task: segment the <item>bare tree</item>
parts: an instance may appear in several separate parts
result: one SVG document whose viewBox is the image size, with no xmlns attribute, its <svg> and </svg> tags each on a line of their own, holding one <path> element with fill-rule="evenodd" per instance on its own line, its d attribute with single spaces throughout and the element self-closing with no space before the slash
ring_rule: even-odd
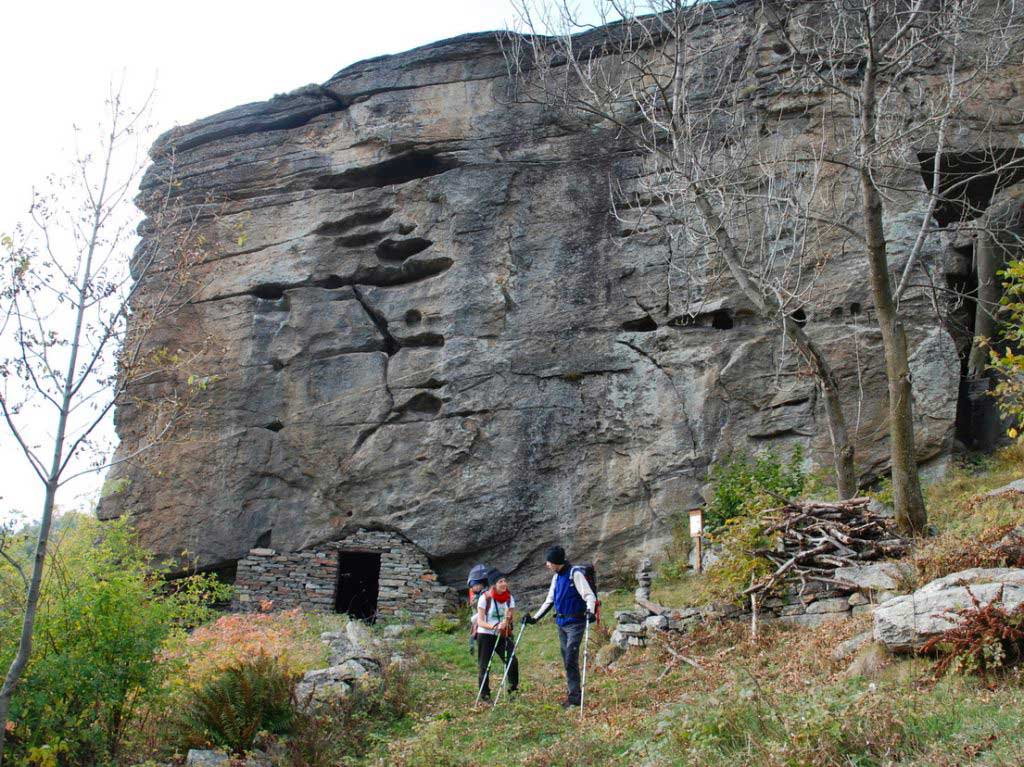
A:
<svg viewBox="0 0 1024 767">
<path fill-rule="evenodd" d="M 560 107 L 567 115 L 612 127 L 620 141 L 639 158 L 639 167 L 628 181 L 614 181 L 615 214 L 630 233 L 661 232 L 670 250 L 685 256 L 673 259 L 672 267 L 692 289 L 684 312 L 698 314 L 723 266 L 757 315 L 777 323 L 812 371 L 823 402 L 833 450 L 836 485 L 841 498 L 852 497 L 858 488 L 853 449 L 842 405 L 838 382 L 824 349 L 804 330 L 805 308 L 816 292 L 816 278 L 824 266 L 816 242 L 830 229 L 845 229 L 844 224 L 828 224 L 808 212 L 820 174 L 816 169 L 803 169 L 812 186 L 791 184 L 778 173 L 777 142 L 765 141 L 757 127 L 761 118 L 744 88 L 756 66 L 756 47 L 749 39 L 750 25 L 732 4 L 665 0 L 608 0 L 595 4 L 601 27 L 584 24 L 566 1 L 537 6 L 524 0 L 517 6 L 524 34 L 510 34 L 503 40 L 517 98 Z"/>
<path fill-rule="evenodd" d="M 851 496 L 857 481 L 837 383 L 824 352 L 803 329 L 799 313 L 814 304 L 818 271 L 837 253 L 864 254 L 868 265 L 875 315 L 882 337 L 888 386 L 891 463 L 897 521 L 904 531 L 920 532 L 927 518 L 917 470 L 908 343 L 899 301 L 937 293 L 926 251 L 936 243 L 940 210 L 966 208 L 979 179 L 1016 179 L 1022 155 L 997 149 L 1013 119 L 988 94 L 1001 67 L 1020 54 L 1022 14 L 1015 0 L 764 0 L 748 3 L 608 0 L 596 4 L 603 27 L 589 27 L 574 16 L 569 3 L 519 6 L 526 35 L 507 37 L 507 57 L 521 93 L 613 127 L 645 160 L 622 200 L 632 197 L 633 232 L 658 226 L 675 239 L 686 238 L 700 258 L 674 263 L 692 282 L 722 263 L 760 316 L 780 319 L 786 334 L 814 372 L 828 418 L 840 495 Z M 922 211 L 913 245 L 900 251 L 903 263 L 895 263 L 885 233 L 894 212 L 910 208 Z M 955 140 L 982 149 L 986 160 L 972 170 L 949 172 L 949 146 Z M 983 282 L 977 310 L 992 315 L 995 264 L 978 262 Z"/>
<path fill-rule="evenodd" d="M 780 41 L 786 57 L 778 75 L 785 89 L 820 99 L 823 124 L 832 124 L 832 136 L 817 160 L 833 166 L 856 194 L 835 202 L 829 218 L 847 221 L 852 212 L 863 232 L 875 312 L 882 338 L 888 383 L 892 481 L 897 521 L 905 531 L 923 531 L 927 516 L 916 465 L 912 386 L 905 323 L 899 304 L 919 263 L 925 242 L 936 233 L 937 207 L 964 200 L 968 187 L 982 175 L 1000 175 L 1020 165 L 1019 156 L 1002 157 L 989 148 L 999 141 L 999 101 L 986 98 L 1001 67 L 1019 53 L 1024 10 L 1013 0 L 819 0 L 807 2 L 763 0 L 765 22 Z M 887 214 L 911 195 L 926 201 L 917 236 L 902 265 L 895 263 L 887 234 Z M 993 157 L 979 172 L 947 174 L 949 141 L 953 135 Z M 921 154 L 931 154 L 931 184 L 924 188 L 908 182 L 921 174 Z M 987 287 L 993 283 L 992 265 L 978 262 Z M 990 291 L 982 290 L 981 303 L 991 299 Z"/>
<path fill-rule="evenodd" d="M 47 192 L 34 192 L 27 224 L 4 238 L 0 300 L 0 407 L 4 424 L 24 455 L 26 472 L 40 482 L 44 491 L 37 541 L 28 573 L 18 568 L 25 585 L 24 614 L 17 651 L 0 688 L 0 721 L 7 724 L 12 696 L 31 656 L 34 624 L 56 503 L 67 483 L 85 473 L 98 471 L 110 465 L 101 435 L 115 402 L 131 398 L 133 389 L 161 380 L 161 397 L 146 402 L 150 409 L 149 430 L 136 454 L 168 435 L 203 386 L 203 379 L 184 373 L 190 357 L 180 350 L 160 348 L 149 341 L 150 331 L 184 304 L 190 295 L 189 271 L 200 255 L 186 211 L 170 204 L 172 181 L 149 201 L 149 226 L 158 245 L 131 252 L 137 215 L 131 200 L 144 162 L 138 141 L 146 110 L 125 107 L 120 89 L 112 89 L 102 135 L 94 152 L 78 151 L 69 176 L 49 179 Z M 0 727 L 0 765 L 6 728 Z"/>
</svg>

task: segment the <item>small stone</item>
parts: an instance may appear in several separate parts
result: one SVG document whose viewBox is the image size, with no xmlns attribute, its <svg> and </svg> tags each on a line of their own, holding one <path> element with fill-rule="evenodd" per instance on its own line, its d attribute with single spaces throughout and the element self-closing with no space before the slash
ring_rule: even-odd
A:
<svg viewBox="0 0 1024 767">
<path fill-rule="evenodd" d="M 185 763 L 186 767 L 217 767 L 221 765 L 228 765 L 230 761 L 230 757 L 223 752 L 215 750 L 195 749 L 190 749 L 187 754 Z"/>
<path fill-rule="evenodd" d="M 849 597 L 848 604 L 853 607 L 869 604 L 869 600 L 862 592 L 856 592 Z"/>
<path fill-rule="evenodd" d="M 666 630 L 669 625 L 669 619 L 662 615 L 653 615 L 645 619 L 644 625 L 647 629 L 654 630 Z"/>
<path fill-rule="evenodd" d="M 859 648 L 872 639 L 872 631 L 869 630 L 861 633 L 837 645 L 832 654 L 833 659 L 839 661 L 845 660 L 855 653 Z"/>
<path fill-rule="evenodd" d="M 848 611 L 850 606 L 847 598 L 838 597 L 840 598 L 834 598 L 818 600 L 808 605 L 805 611 L 809 614 L 830 613 L 838 613 Z"/>
</svg>

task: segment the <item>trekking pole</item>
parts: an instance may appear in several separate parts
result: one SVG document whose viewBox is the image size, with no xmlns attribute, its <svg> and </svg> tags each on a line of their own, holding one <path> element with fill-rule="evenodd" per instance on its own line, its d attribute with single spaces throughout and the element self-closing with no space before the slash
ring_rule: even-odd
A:
<svg viewBox="0 0 1024 767">
<path fill-rule="evenodd" d="M 507 677 L 513 660 L 514 660 L 517 648 L 527 624 L 523 622 L 519 633 L 513 646 L 508 660 L 505 666 L 505 670 L 497 693 L 495 697 L 494 704 L 496 707 L 500 697 L 501 693 L 506 683 Z"/>
<path fill-rule="evenodd" d="M 496 641 L 490 653 L 487 664 L 474 706 L 477 706 L 481 700 L 483 690 L 488 681 L 489 673 L 489 669 L 494 657 L 497 646 L 497 641 Z"/>
<path fill-rule="evenodd" d="M 584 712 L 584 701 L 586 678 L 588 655 L 589 629 L 590 623 L 588 619 L 585 624 L 584 655 L 583 671 L 581 683 L 580 706 L 580 716 L 582 720 Z"/>
</svg>

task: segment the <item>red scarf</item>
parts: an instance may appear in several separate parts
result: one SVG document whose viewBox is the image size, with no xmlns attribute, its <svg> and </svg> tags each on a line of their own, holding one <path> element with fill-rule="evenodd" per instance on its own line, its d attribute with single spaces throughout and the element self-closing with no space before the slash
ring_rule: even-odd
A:
<svg viewBox="0 0 1024 767">
<path fill-rule="evenodd" d="M 490 595 L 493 600 L 498 603 L 503 604 L 507 603 L 511 598 L 511 590 L 506 590 L 503 594 L 498 594 L 493 587 L 490 590 Z"/>
</svg>

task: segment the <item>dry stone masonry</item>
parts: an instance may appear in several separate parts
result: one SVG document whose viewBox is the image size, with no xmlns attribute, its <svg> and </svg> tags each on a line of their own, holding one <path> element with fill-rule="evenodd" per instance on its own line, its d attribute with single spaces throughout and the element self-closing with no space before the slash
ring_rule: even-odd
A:
<svg viewBox="0 0 1024 767">
<path fill-rule="evenodd" d="M 440 583 L 426 556 L 403 537 L 393 532 L 360 530 L 342 540 L 313 550 L 294 552 L 281 552 L 263 548 L 253 549 L 238 563 L 233 609 L 248 612 L 269 607 L 273 609 L 299 608 L 323 612 L 335 611 L 340 566 L 346 553 L 374 553 L 380 556 L 376 612 L 378 618 L 424 620 L 445 610 L 451 599 L 450 589 Z"/>
</svg>

